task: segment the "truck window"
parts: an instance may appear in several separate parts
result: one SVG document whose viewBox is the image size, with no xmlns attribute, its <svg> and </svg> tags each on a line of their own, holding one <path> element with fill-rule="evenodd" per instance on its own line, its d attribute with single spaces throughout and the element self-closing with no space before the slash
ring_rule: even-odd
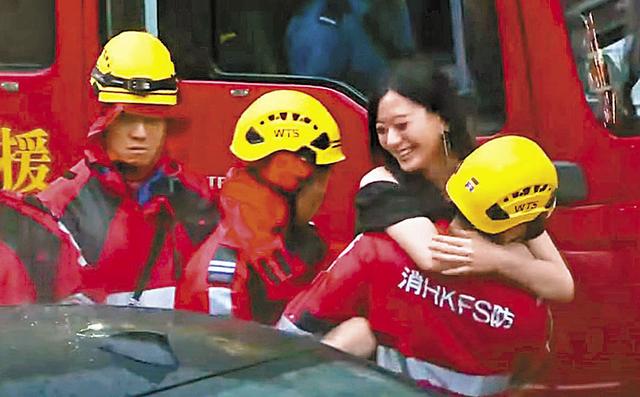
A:
<svg viewBox="0 0 640 397">
<path fill-rule="evenodd" d="M 55 48 L 55 7 L 54 0 L 2 0 L 0 4 L 0 59 L 0 70 L 29 70 L 46 68 L 52 64 L 54 58 Z M 32 28 L 38 25 L 38 29 Z"/>
<path fill-rule="evenodd" d="M 145 29 L 159 36 L 172 51 L 179 77 L 183 79 L 306 83 L 334 86 L 363 103 L 376 80 L 384 74 L 392 61 L 418 52 L 431 54 L 453 77 L 475 111 L 469 111 L 472 129 L 482 134 L 497 132 L 504 123 L 504 92 L 497 20 L 494 0 L 236 0 L 232 1 L 174 0 L 101 0 L 102 37 L 103 43 L 124 29 Z"/>
<path fill-rule="evenodd" d="M 568 29 L 578 74 L 583 84 L 586 101 L 590 106 L 596 118 L 614 134 L 623 136 L 640 134 L 640 85 L 637 84 L 640 77 L 640 0 L 604 0 L 596 1 L 574 0 L 562 0 L 567 28 Z"/>
</svg>

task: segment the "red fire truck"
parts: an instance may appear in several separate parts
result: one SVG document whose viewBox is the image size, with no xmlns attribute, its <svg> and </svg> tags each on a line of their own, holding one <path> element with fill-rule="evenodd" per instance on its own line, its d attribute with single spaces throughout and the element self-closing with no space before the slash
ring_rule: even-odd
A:
<svg viewBox="0 0 640 397">
<path fill-rule="evenodd" d="M 370 168 L 366 110 L 367 80 L 391 59 L 411 51 L 428 52 L 452 74 L 473 110 L 467 120 L 480 141 L 502 134 L 518 134 L 536 139 L 556 162 L 561 178 L 560 206 L 553 217 L 550 230 L 570 266 L 576 281 L 576 301 L 554 307 L 553 356 L 536 383 L 525 386 L 528 394 L 565 396 L 640 395 L 640 184 L 635 170 L 640 164 L 640 90 L 635 84 L 640 76 L 640 0 L 334 0 L 5 0 L 0 3 L 0 182 L 4 189 L 31 192 L 39 190 L 80 157 L 89 123 L 95 116 L 98 107 L 86 81 L 102 44 L 122 30 L 143 29 L 159 36 L 172 51 L 180 80 L 181 106 L 190 119 L 187 132 L 170 137 L 170 150 L 190 168 L 205 175 L 213 188 L 219 187 L 232 158 L 228 148 L 235 120 L 246 106 L 263 93 L 285 87 L 307 92 L 328 105 L 343 131 L 343 147 L 348 159 L 334 168 L 326 201 L 314 222 L 341 245 L 352 238 L 354 218 L 352 200 L 361 176 Z M 326 55 L 327 71 L 304 69 L 290 39 L 295 34 L 309 34 Z M 317 15 L 308 14 L 314 3 L 320 4 Z"/>
</svg>

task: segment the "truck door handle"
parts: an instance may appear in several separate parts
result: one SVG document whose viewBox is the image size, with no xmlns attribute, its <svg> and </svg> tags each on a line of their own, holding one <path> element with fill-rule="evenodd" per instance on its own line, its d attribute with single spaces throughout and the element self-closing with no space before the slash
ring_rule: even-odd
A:
<svg viewBox="0 0 640 397">
<path fill-rule="evenodd" d="M 19 90 L 19 84 L 18 82 L 4 81 L 5 82 L 0 82 L 0 89 L 4 90 L 4 91 L 12 93 L 20 91 Z"/>
<path fill-rule="evenodd" d="M 249 95 L 250 91 L 251 90 L 244 88 L 246 89 L 231 89 L 230 92 L 231 96 L 236 97 L 245 97 Z"/>
</svg>

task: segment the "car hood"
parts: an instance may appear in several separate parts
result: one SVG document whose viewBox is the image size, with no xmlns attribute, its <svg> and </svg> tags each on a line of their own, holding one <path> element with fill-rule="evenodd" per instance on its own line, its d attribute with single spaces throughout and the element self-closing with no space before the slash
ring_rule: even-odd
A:
<svg viewBox="0 0 640 397">
<path fill-rule="evenodd" d="M 217 319 L 185 312 L 138 308 L 95 306 L 38 306 L 0 307 L 0 395 L 37 395 L 48 394 L 57 395 L 56 390 L 75 395 L 105 395 L 138 394 L 172 387 L 205 377 L 246 368 L 258 364 L 319 349 L 319 345 L 308 339 L 283 335 L 272 329 L 251 323 L 227 319 Z"/>
<path fill-rule="evenodd" d="M 122 396 L 143 395 L 184 396 L 188 395 L 243 396 L 266 395 L 298 396 L 351 395 L 388 395 L 392 397 L 422 395 L 410 382 L 398 378 L 365 361 L 353 358 L 321 344 L 310 338 L 286 334 L 265 326 L 238 320 L 217 318 L 188 312 L 130 307 L 62 305 L 30 305 L 0 308 L 0 396 Z"/>
</svg>

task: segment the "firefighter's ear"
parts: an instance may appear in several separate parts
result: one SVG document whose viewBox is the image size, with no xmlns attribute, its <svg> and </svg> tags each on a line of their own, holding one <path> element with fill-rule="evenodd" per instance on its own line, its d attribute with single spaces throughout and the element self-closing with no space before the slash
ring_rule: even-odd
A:
<svg viewBox="0 0 640 397">
<path fill-rule="evenodd" d="M 472 236 L 472 232 L 465 230 L 461 228 L 457 225 L 451 224 L 448 229 L 448 235 L 456 237 L 469 238 Z"/>
</svg>

